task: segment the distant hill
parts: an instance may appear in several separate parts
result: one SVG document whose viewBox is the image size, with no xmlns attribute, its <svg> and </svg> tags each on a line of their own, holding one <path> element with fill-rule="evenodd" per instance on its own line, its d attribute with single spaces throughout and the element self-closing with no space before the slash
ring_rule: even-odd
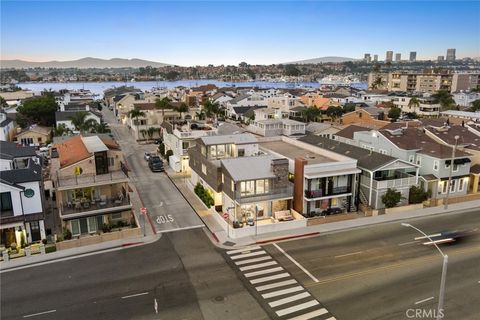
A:
<svg viewBox="0 0 480 320">
<path fill-rule="evenodd" d="M 303 60 L 292 62 L 284 63 L 287 64 L 309 64 L 328 63 L 337 63 L 351 61 L 355 61 L 359 59 L 347 58 L 348 57 L 329 56 L 325 56 L 327 57 L 322 57 L 318 58 Z"/>
<path fill-rule="evenodd" d="M 19 69 L 24 68 L 34 68 L 38 67 L 47 68 L 130 68 L 128 67 L 135 68 L 144 67 L 148 66 L 157 67 L 167 66 L 168 64 L 138 59 L 120 59 L 122 58 L 104 59 L 87 57 L 82 59 L 67 61 L 34 62 L 19 60 L 0 60 L 0 68 L 15 68 Z"/>
</svg>

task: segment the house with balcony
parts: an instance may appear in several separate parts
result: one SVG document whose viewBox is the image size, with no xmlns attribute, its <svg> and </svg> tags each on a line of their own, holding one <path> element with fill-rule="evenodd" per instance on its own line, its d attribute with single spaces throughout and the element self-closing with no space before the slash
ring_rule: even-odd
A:
<svg viewBox="0 0 480 320">
<path fill-rule="evenodd" d="M 15 143 L 0 141 L 0 247 L 5 248 L 9 247 L 13 243 L 20 245 L 39 241 L 46 238 L 44 218 L 44 197 L 42 173 L 42 167 L 33 147 L 20 146 Z"/>
<path fill-rule="evenodd" d="M 254 112 L 254 120 L 250 121 L 250 122 L 246 129 L 248 131 L 264 137 L 280 136 L 281 135 L 287 136 L 304 135 L 305 133 L 306 124 L 295 120 L 289 119 L 289 111 L 285 112 L 280 109 L 265 108 L 267 109 L 256 109 Z"/>
<path fill-rule="evenodd" d="M 294 183 L 293 209 L 307 217 L 323 214 L 334 209 L 337 213 L 356 211 L 357 177 L 360 172 L 355 159 L 328 151 L 303 141 L 303 137 L 297 140 L 286 137 L 282 137 L 278 139 L 260 143 L 260 149 L 267 153 L 286 158 L 289 164 L 289 172 L 290 178 Z"/>
<path fill-rule="evenodd" d="M 56 203 L 63 226 L 69 230 L 74 237 L 97 233 L 101 232 L 104 225 L 110 226 L 119 224 L 128 225 L 132 224 L 135 218 L 132 213 L 132 206 L 128 192 L 129 179 L 126 172 L 122 153 L 117 143 L 108 137 L 90 136 L 86 137 L 79 135 L 52 146 L 51 154 L 51 176 L 56 196 Z"/>
<path fill-rule="evenodd" d="M 351 187 L 357 190 L 354 195 L 355 199 L 353 202 L 358 208 L 361 203 L 373 209 L 379 209 L 384 208 L 381 198 L 389 188 L 395 189 L 402 193 L 402 199 L 399 205 L 403 205 L 408 204 L 410 187 L 418 184 L 419 172 L 419 165 L 414 164 L 394 157 L 383 154 L 377 152 L 324 137 L 312 135 L 308 135 L 298 141 L 313 145 L 325 151 L 321 153 L 330 152 L 356 160 L 355 161 L 359 174 Z"/>
<path fill-rule="evenodd" d="M 429 97 L 417 97 L 418 103 L 414 105 L 409 103 L 414 96 L 401 95 L 403 96 L 392 96 L 392 101 L 395 106 L 401 109 L 403 114 L 408 113 L 414 113 L 420 116 L 425 117 L 439 117 L 441 107 L 439 103 L 434 102 L 433 98 Z"/>
</svg>

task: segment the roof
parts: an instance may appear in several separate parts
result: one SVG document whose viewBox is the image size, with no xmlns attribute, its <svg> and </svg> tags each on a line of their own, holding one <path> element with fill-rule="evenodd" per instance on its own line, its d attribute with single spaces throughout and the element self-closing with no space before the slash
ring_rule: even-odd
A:
<svg viewBox="0 0 480 320">
<path fill-rule="evenodd" d="M 396 122 L 392 122 L 381 128 L 383 129 L 394 130 L 402 128 L 411 127 L 420 127 L 422 124 L 422 122 L 415 120 L 414 121 Z"/>
<path fill-rule="evenodd" d="M 466 118 L 476 119 L 480 119 L 480 112 L 471 112 L 465 111 L 451 110 L 447 110 L 440 113 L 444 116 L 452 116 Z"/>
<path fill-rule="evenodd" d="M 258 142 L 256 137 L 249 133 L 242 133 L 240 134 L 227 135 L 223 135 L 205 136 L 200 138 L 205 145 L 213 145 L 225 143 L 244 144 L 253 144 Z"/>
<path fill-rule="evenodd" d="M 136 109 L 143 110 L 151 110 L 155 109 L 155 103 L 133 103 L 133 107 Z"/>
<path fill-rule="evenodd" d="M 73 116 L 75 116 L 76 113 L 78 113 L 78 111 L 57 111 L 55 114 L 55 119 L 57 122 L 60 121 L 70 121 Z M 101 114 L 99 117 L 99 114 L 96 113 L 91 111 L 84 111 L 91 115 L 92 114 L 100 118 L 101 118 Z"/>
<path fill-rule="evenodd" d="M 426 174 L 428 175 L 423 175 L 421 176 L 424 180 L 429 181 L 433 181 L 438 179 L 435 175 L 431 174 Z"/>
<path fill-rule="evenodd" d="M 306 110 L 307 110 L 307 107 L 303 106 L 296 106 L 298 107 L 291 108 L 290 111 L 299 112 Z"/>
<path fill-rule="evenodd" d="M 173 126 L 170 122 L 166 121 L 163 121 L 160 126 L 166 130 L 168 134 L 172 134 L 173 132 Z"/>
<path fill-rule="evenodd" d="M 79 135 L 67 140 L 60 144 L 55 144 L 54 147 L 56 147 L 59 155 L 60 165 L 62 167 L 68 166 L 90 157 L 91 154 L 83 143 L 82 136 Z"/>
<path fill-rule="evenodd" d="M 42 126 L 34 125 L 30 127 L 17 134 L 17 136 L 20 136 L 28 132 L 34 132 L 43 135 L 47 136 L 51 134 L 52 130 L 52 128 Z"/>
<path fill-rule="evenodd" d="M 99 152 L 108 151 L 108 148 L 98 136 L 90 136 L 86 137 L 82 137 L 83 144 L 84 144 L 88 152 L 91 153 Z"/>
<path fill-rule="evenodd" d="M 36 156 L 36 154 L 35 147 L 23 146 L 13 142 L 0 141 L 0 158 L 3 159 L 7 159 L 11 160 L 15 158 L 26 157 Z"/>
<path fill-rule="evenodd" d="M 41 181 L 42 177 L 41 172 L 42 174 L 42 169 L 40 165 L 35 163 L 32 159 L 30 159 L 26 168 L 0 171 L 0 181 L 6 184 L 19 188 L 23 189 L 23 186 L 16 186 L 16 184 L 34 181 Z"/>
<path fill-rule="evenodd" d="M 470 172 L 476 174 L 480 174 L 480 164 L 476 164 L 472 166 L 471 165 Z"/>
<path fill-rule="evenodd" d="M 335 134 L 337 136 L 338 136 L 349 139 L 353 139 L 354 135 L 355 132 L 364 131 L 370 131 L 371 129 L 365 127 L 354 125 L 349 125 Z"/>
<path fill-rule="evenodd" d="M 246 94 L 242 94 L 228 101 L 231 104 L 235 104 L 249 97 L 250 96 Z"/>
<path fill-rule="evenodd" d="M 217 129 L 218 136 L 219 135 L 228 135 L 241 133 L 245 132 L 245 129 L 242 128 L 235 124 L 224 122 L 222 123 L 220 123 Z"/>
<path fill-rule="evenodd" d="M 0 127 L 4 127 L 11 123 L 13 120 L 7 116 L 6 115 L 5 113 L 5 118 L 4 120 L 0 122 Z"/>
<path fill-rule="evenodd" d="M 337 153 L 357 160 L 357 167 L 364 169 L 371 171 L 374 171 L 399 159 L 362 148 L 344 143 L 324 137 L 313 135 L 308 135 L 298 140 Z"/>
<path fill-rule="evenodd" d="M 237 115 L 245 114 L 248 111 L 253 107 L 247 106 L 239 106 L 237 107 L 233 107 L 233 109 Z"/>
<path fill-rule="evenodd" d="M 238 181 L 251 180 L 265 178 L 271 178 L 275 177 L 274 173 L 271 170 L 271 164 L 272 160 L 280 158 L 270 155 L 266 155 L 262 156 L 243 157 L 220 160 L 222 165 L 234 181 Z"/>
<path fill-rule="evenodd" d="M 272 141 L 268 142 L 261 142 L 260 145 L 263 149 L 268 150 L 286 158 L 293 160 L 296 158 L 302 158 L 308 161 L 309 164 L 319 164 L 324 163 L 337 162 L 337 160 L 333 159 L 311 151 L 300 147 L 296 145 L 282 141 Z"/>
<path fill-rule="evenodd" d="M 458 141 L 458 145 L 462 146 L 466 149 L 470 149 L 480 151 L 480 137 L 474 133 L 468 130 L 468 128 L 463 126 L 457 125 L 458 126 L 453 126 L 441 128 L 427 127 L 425 129 L 449 145 L 455 145 L 455 136 L 459 137 Z"/>
<path fill-rule="evenodd" d="M 375 107 L 365 107 L 360 110 L 364 110 L 368 113 L 373 116 L 378 116 L 379 114 L 384 113 L 384 109 Z"/>
</svg>

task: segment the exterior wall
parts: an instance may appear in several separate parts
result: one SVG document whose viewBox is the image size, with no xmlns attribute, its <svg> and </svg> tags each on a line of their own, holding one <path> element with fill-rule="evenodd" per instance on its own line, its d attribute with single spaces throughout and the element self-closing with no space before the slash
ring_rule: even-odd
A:
<svg viewBox="0 0 480 320">
<path fill-rule="evenodd" d="M 30 214 L 39 213 L 43 213 L 43 197 L 42 193 L 43 191 L 40 186 L 40 182 L 36 181 L 31 182 L 19 183 L 19 185 L 23 186 L 27 189 L 32 189 L 34 192 L 34 196 L 31 198 L 27 198 L 23 192 L 6 184 L 1 183 L 2 192 L 10 192 L 12 201 L 13 211 L 13 216 L 20 216 Z"/>
<path fill-rule="evenodd" d="M 12 121 L 5 126 L 1 128 L 0 129 L 0 141 L 11 141 L 14 135 L 15 131 L 15 123 Z"/>
<path fill-rule="evenodd" d="M 381 128 L 385 126 L 391 122 L 380 120 L 378 120 L 372 117 L 369 113 L 364 110 L 360 109 L 343 115 L 341 118 L 340 122 L 345 125 L 352 124 L 368 125 L 368 126 L 376 128 Z"/>
<path fill-rule="evenodd" d="M 295 211 L 300 212 L 304 211 L 303 203 L 304 205 L 304 181 L 305 167 L 308 162 L 304 159 L 300 158 L 296 158 L 294 161 L 294 192 L 293 207 Z"/>
<path fill-rule="evenodd" d="M 218 161 L 210 161 L 202 155 L 200 146 L 198 143 L 196 146 L 188 150 L 189 158 L 189 165 L 192 171 L 192 177 L 194 177 L 193 173 L 195 172 L 195 179 L 201 179 L 207 183 L 210 188 L 219 193 L 222 189 L 221 174 L 221 170 Z M 202 172 L 202 165 L 204 165 L 206 169 L 206 174 Z M 191 182 L 195 185 L 197 181 L 193 181 L 193 178 Z"/>
<path fill-rule="evenodd" d="M 44 144 L 51 139 L 50 135 L 41 134 L 37 132 L 31 131 L 26 131 L 17 135 L 15 138 L 18 143 L 21 143 L 22 139 L 32 139 L 34 145 Z"/>
</svg>

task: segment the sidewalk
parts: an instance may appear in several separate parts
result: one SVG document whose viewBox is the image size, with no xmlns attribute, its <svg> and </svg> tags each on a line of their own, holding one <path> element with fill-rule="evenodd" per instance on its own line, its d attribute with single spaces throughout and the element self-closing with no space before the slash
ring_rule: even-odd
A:
<svg viewBox="0 0 480 320">
<path fill-rule="evenodd" d="M 186 199 L 194 209 L 214 236 L 218 242 L 218 246 L 224 248 L 240 247 L 253 244 L 270 242 L 305 236 L 309 236 L 340 231 L 372 225 L 393 222 L 407 219 L 411 219 L 427 217 L 438 214 L 452 213 L 473 210 L 480 208 L 480 200 L 476 200 L 449 205 L 448 211 L 442 206 L 433 207 L 409 211 L 381 215 L 370 217 L 363 217 L 355 219 L 321 224 L 288 230 L 238 238 L 228 238 L 227 234 L 212 216 L 214 213 L 206 207 L 203 203 L 185 183 L 189 183 L 182 174 L 175 173 L 171 168 L 167 168 L 166 171 L 172 181 L 182 193 Z"/>
<path fill-rule="evenodd" d="M 24 267 L 61 259 L 65 258 L 78 256 L 91 253 L 99 253 L 113 249 L 118 249 L 126 247 L 145 244 L 152 243 L 159 239 L 160 237 L 156 235 L 151 235 L 144 237 L 138 237 L 109 241 L 96 244 L 57 251 L 50 253 L 33 255 L 29 257 L 24 257 L 11 260 L 7 262 L 4 261 L 0 262 L 0 272 L 4 272 L 19 267 Z"/>
</svg>

